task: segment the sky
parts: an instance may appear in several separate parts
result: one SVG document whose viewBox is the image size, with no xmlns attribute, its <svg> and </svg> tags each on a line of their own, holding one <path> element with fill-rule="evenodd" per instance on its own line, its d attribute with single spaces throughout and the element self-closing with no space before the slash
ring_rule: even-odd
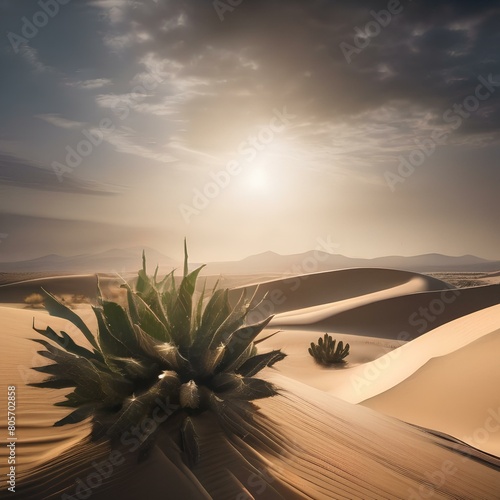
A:
<svg viewBox="0 0 500 500">
<path fill-rule="evenodd" d="M 397 0 L 382 1 L 270 0 L 48 0 L 32 1 L 0 0 L 0 261 L 28 259 L 48 254 L 75 255 L 117 248 L 150 247 L 175 258 L 181 256 L 184 236 L 196 261 L 236 260 L 265 251 L 292 254 L 319 248 L 354 257 L 439 253 L 500 259 L 499 212 L 500 158 L 500 7 L 497 1 Z"/>
</svg>

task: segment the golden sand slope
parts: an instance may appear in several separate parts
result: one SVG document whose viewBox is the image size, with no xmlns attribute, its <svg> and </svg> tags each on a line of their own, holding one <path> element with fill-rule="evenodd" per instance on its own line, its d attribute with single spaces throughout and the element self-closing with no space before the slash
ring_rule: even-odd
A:
<svg viewBox="0 0 500 500">
<path fill-rule="evenodd" d="M 363 401 L 364 405 L 409 422 L 448 433 L 480 449 L 500 456 L 500 391 L 496 390 L 500 381 L 500 364 L 497 356 L 500 351 L 500 306 L 495 306 L 448 323 L 397 350 L 402 353 L 382 371 L 380 379 L 371 381 L 364 388 L 363 400 L 369 393 L 377 395 Z"/>
<path fill-rule="evenodd" d="M 256 292 L 255 303 L 260 302 L 267 293 L 268 296 L 263 308 L 274 306 L 273 310 L 268 312 L 276 314 L 352 299 L 357 300 L 361 297 L 373 294 L 380 294 L 379 298 L 415 292 L 449 289 L 453 287 L 437 279 L 416 273 L 396 270 L 372 268 L 355 268 L 342 270 L 321 272 L 311 274 L 287 277 L 235 288 L 231 293 L 236 301 L 244 288 L 250 297 Z M 399 289 L 394 293 L 390 291 L 394 288 Z"/>
<path fill-rule="evenodd" d="M 44 364 L 44 359 L 36 355 L 37 344 L 24 340 L 38 335 L 31 328 L 33 315 L 41 328 L 49 324 L 55 329 L 64 329 L 84 345 L 85 341 L 72 325 L 44 313 L 0 307 L 2 386 L 15 384 L 18 388 L 18 498 L 60 498 L 63 491 L 77 499 L 76 488 L 91 487 L 92 498 L 212 498 L 220 499 L 273 498 L 415 498 L 448 498 L 485 499 L 499 498 L 500 460 L 462 446 L 463 456 L 449 449 L 460 446 L 368 408 L 347 402 L 298 380 L 341 394 L 348 401 L 364 400 L 346 378 L 394 352 L 403 352 L 374 383 L 375 391 L 365 403 L 423 425 L 441 423 L 435 427 L 449 434 L 451 419 L 466 426 L 474 425 L 498 392 L 496 380 L 484 378 L 482 368 L 493 369 L 498 336 L 499 307 L 486 307 L 499 302 L 498 285 L 463 291 L 425 329 L 430 332 L 408 343 L 372 337 L 408 329 L 408 317 L 450 288 L 438 280 L 398 271 L 355 269 L 266 282 L 271 302 L 263 305 L 287 318 L 289 329 L 261 344 L 261 348 L 283 347 L 290 357 L 262 374 L 284 390 L 280 396 L 257 402 L 260 410 L 243 428 L 244 438 L 229 438 L 219 430 L 212 416 L 204 414 L 195 419 L 201 446 L 201 462 L 189 472 L 169 436 L 163 433 L 149 460 L 138 465 L 132 452 L 124 454 L 124 463 L 116 464 L 110 477 L 96 475 L 95 464 L 110 461 L 110 452 L 106 443 L 76 445 L 89 431 L 86 423 L 54 429 L 50 424 L 64 415 L 66 410 L 51 406 L 68 391 L 36 389 L 24 386 L 42 375 L 29 370 L 30 366 Z M 321 369 L 307 353 L 308 343 L 327 325 L 351 341 L 353 352 L 344 370 Z M 431 415 L 447 406 L 438 397 L 452 394 L 456 414 L 434 421 Z M 473 419 L 463 416 L 468 400 L 475 409 Z M 88 322 L 92 315 L 88 308 L 79 311 Z M 5 462 L 5 451 L 0 449 L 0 470 Z M 453 322 L 449 321 L 474 311 L 480 311 Z M 438 395 L 428 404 L 429 390 Z M 3 405 L 0 426 L 5 422 Z M 465 361 L 473 356 L 475 363 Z"/>
<path fill-rule="evenodd" d="M 76 485 L 94 485 L 92 498 L 165 498 L 212 498 L 221 499 L 244 498 L 386 499 L 421 498 L 496 498 L 500 473 L 498 469 L 500 462 L 482 454 L 474 460 L 451 449 L 453 445 L 445 440 L 365 408 L 350 404 L 268 370 L 266 377 L 282 388 L 282 394 L 259 403 L 260 410 L 245 427 L 246 436 L 229 438 L 217 428 L 213 418 L 208 413 L 195 418 L 195 426 L 201 444 L 201 460 L 190 473 L 180 462 L 178 455 L 167 436 L 163 438 L 147 461 L 136 466 L 132 458 L 116 466 L 113 475 L 104 481 L 95 475 L 89 463 L 106 461 L 109 456 L 103 445 L 95 449 L 85 446 L 51 465 L 25 483 L 20 498 L 33 498 L 43 485 L 45 498 L 58 498 L 62 487 L 72 485 L 72 475 L 82 480 Z M 75 486 L 68 486 L 67 494 L 76 494 Z"/>
<path fill-rule="evenodd" d="M 305 347 L 308 342 L 317 340 L 318 332 L 302 331 L 285 331 L 281 334 L 286 340 L 280 344 L 280 335 L 273 337 L 261 345 L 274 349 L 278 344 L 283 345 L 289 357 L 276 366 L 276 371 L 353 403 L 361 402 L 365 406 L 414 424 L 444 432 L 487 452 L 500 456 L 500 392 L 495 389 L 500 381 L 500 365 L 497 360 L 500 349 L 500 304 L 473 313 L 441 326 L 399 347 L 394 342 L 351 335 L 334 335 L 338 339 L 351 343 L 351 353 L 346 364 L 339 367 L 326 368 L 313 362 Z M 363 356 L 370 361 L 360 362 Z"/>
<path fill-rule="evenodd" d="M 337 270 L 269 281 L 262 284 L 237 288 L 232 291 L 234 301 L 244 289 L 249 297 L 256 292 L 254 303 L 264 300 L 253 315 L 256 320 L 274 314 L 274 318 L 270 325 L 279 328 L 300 328 L 304 330 L 318 330 L 399 340 L 409 340 L 459 317 L 496 304 L 500 302 L 500 284 L 464 289 L 457 289 L 437 279 L 411 272 L 381 269 L 356 269 Z"/>
<path fill-rule="evenodd" d="M 31 467 L 39 465 L 73 446 L 88 433 L 87 425 L 80 425 L 58 428 L 51 427 L 53 423 L 68 413 L 67 409 L 53 406 L 54 403 L 62 400 L 65 392 L 60 390 L 42 390 L 26 386 L 25 384 L 42 380 L 44 375 L 31 370 L 31 366 L 41 366 L 47 364 L 46 359 L 38 355 L 37 351 L 41 346 L 27 339 L 37 338 L 37 333 L 31 328 L 34 318 L 38 327 L 44 327 L 49 323 L 56 329 L 63 329 L 71 335 L 82 336 L 70 323 L 57 318 L 52 318 L 44 311 L 31 311 L 5 307 L 0 307 L 0 322 L 1 342 L 0 357 L 2 393 L 6 393 L 6 386 L 16 386 L 16 404 L 17 434 L 19 438 L 17 472 L 21 474 Z M 4 428 L 6 420 L 6 408 L 3 400 L 0 404 L 0 425 Z M 0 447 L 0 465 L 6 464 L 7 449 Z M 84 337 L 81 343 L 86 343 Z"/>
<path fill-rule="evenodd" d="M 496 375 L 495 367 L 489 365 L 488 361 L 490 354 L 485 351 L 483 356 L 471 356 L 464 364 L 448 365 L 447 358 L 461 349 L 466 355 L 470 346 L 482 339 L 492 341 L 497 337 L 496 333 L 500 327 L 500 304 L 470 314 L 439 327 L 411 341 L 375 360 L 341 372 L 342 383 L 337 383 L 335 389 L 331 389 L 329 392 L 350 402 L 357 403 L 379 395 L 397 386 L 404 387 L 403 383 L 423 368 L 431 364 L 438 365 L 443 364 L 442 377 L 436 377 L 435 382 L 426 389 L 431 390 L 446 380 L 453 382 L 455 378 L 452 373 L 460 371 L 464 376 L 475 377 L 481 373 L 491 373 L 491 378 L 485 376 L 476 391 L 485 393 L 489 388 Z M 456 385 L 462 388 L 461 392 L 465 388 L 462 383 Z"/>
</svg>

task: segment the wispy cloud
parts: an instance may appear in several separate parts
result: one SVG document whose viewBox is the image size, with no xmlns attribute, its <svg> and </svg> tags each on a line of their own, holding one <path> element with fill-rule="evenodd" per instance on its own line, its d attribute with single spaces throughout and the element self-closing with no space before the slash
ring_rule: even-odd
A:
<svg viewBox="0 0 500 500">
<path fill-rule="evenodd" d="M 113 146 L 116 152 L 137 156 L 146 159 L 166 163 L 176 162 L 179 159 L 166 151 L 155 151 L 139 143 L 138 135 L 133 129 L 123 126 L 113 131 L 113 133 L 105 136 L 104 141 Z M 98 133 L 98 129 L 90 129 L 90 132 Z"/>
<path fill-rule="evenodd" d="M 90 181 L 81 179 L 75 176 L 66 176 L 64 182 L 59 182 L 56 175 L 52 170 L 41 165 L 37 165 L 25 159 L 18 158 L 12 155 L 0 152 L 0 185 L 47 191 L 76 193 L 80 194 L 107 195 L 115 195 L 124 191 L 123 187 L 106 184 L 95 181 Z"/>
<path fill-rule="evenodd" d="M 34 116 L 52 125 L 60 128 L 69 129 L 80 129 L 84 127 L 85 123 L 80 122 L 67 119 L 63 117 L 58 114 L 39 114 Z"/>
<path fill-rule="evenodd" d="M 80 89 L 87 90 L 91 90 L 101 88 L 112 84 L 112 80 L 105 78 L 99 78 L 97 79 L 93 79 L 76 81 L 67 83 L 68 86 L 73 87 Z"/>
<path fill-rule="evenodd" d="M 116 24 L 121 22 L 124 20 L 126 8 L 130 4 L 129 0 L 92 0 L 91 5 L 101 8 L 104 12 L 104 14 L 107 18 L 112 24 Z"/>
<path fill-rule="evenodd" d="M 128 33 L 121 35 L 109 35 L 104 38 L 104 43 L 110 48 L 117 51 L 120 51 L 132 46 L 136 40 L 136 37 L 134 33 Z"/>
<path fill-rule="evenodd" d="M 50 66 L 45 64 L 39 57 L 37 49 L 33 48 L 27 43 L 23 43 L 21 47 L 19 52 L 25 61 L 33 68 L 35 72 L 43 73 L 44 72 L 52 72 L 53 68 Z"/>
</svg>

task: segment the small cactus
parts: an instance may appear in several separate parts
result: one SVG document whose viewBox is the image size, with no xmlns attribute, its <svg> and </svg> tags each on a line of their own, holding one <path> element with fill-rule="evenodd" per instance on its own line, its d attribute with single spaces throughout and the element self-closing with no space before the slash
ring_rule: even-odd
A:
<svg viewBox="0 0 500 500">
<path fill-rule="evenodd" d="M 347 343 L 345 347 L 342 341 L 339 342 L 336 348 L 336 341 L 329 335 L 325 333 L 323 338 L 320 337 L 317 344 L 311 343 L 311 346 L 308 350 L 309 354 L 319 363 L 327 365 L 334 364 L 345 363 L 345 359 L 349 354 L 349 344 Z"/>
</svg>

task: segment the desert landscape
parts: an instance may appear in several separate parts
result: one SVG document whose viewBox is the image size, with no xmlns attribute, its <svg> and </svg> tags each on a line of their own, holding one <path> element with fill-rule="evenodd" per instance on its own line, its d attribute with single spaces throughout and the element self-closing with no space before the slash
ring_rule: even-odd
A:
<svg viewBox="0 0 500 500">
<path fill-rule="evenodd" d="M 250 500 L 429 500 L 500 500 L 500 167 L 500 5 L 498 1 L 415 0 L 0 0 L 0 97 L 0 498 L 26 500 Z"/>
<path fill-rule="evenodd" d="M 17 388 L 16 496 L 20 498 L 103 498 L 113 495 L 122 498 L 159 498 L 166 489 L 176 498 L 498 498 L 500 475 L 500 399 L 491 382 L 500 378 L 497 356 L 500 339 L 500 278 L 494 273 L 474 277 L 486 283 L 462 289 L 424 274 L 387 269 L 351 268 L 270 279 L 256 276 L 256 282 L 248 284 L 248 277 L 231 276 L 230 300 L 234 305 L 243 289 L 255 307 L 246 320 L 253 324 L 272 314 L 272 320 L 257 337 L 259 354 L 282 349 L 287 358 L 264 370 L 260 376 L 277 387 L 278 395 L 254 401 L 255 410 L 241 432 L 225 432 L 210 411 L 192 417 L 199 446 L 199 461 L 193 466 L 186 465 L 185 453 L 160 431 L 149 457 L 139 461 L 134 448 L 121 445 L 119 458 L 113 463 L 113 448 L 106 439 L 90 440 L 92 422 L 88 420 L 55 428 L 52 424 L 67 415 L 69 410 L 53 406 L 67 394 L 67 389 L 42 389 L 28 385 L 43 380 L 42 374 L 31 369 L 44 365 L 32 326 L 67 332 L 77 343 L 91 347 L 81 332 L 68 320 L 49 316 L 47 312 L 19 302 L 4 302 L 0 309 L 2 340 L 2 381 Z M 95 304 L 96 276 L 49 276 L 13 282 L 2 285 L 2 297 L 14 297 L 42 279 L 44 289 L 91 291 L 87 298 Z M 326 366 L 316 362 L 307 351 L 326 332 L 351 347 L 345 362 Z M 95 331 L 97 327 L 88 303 L 71 304 L 71 308 Z M 121 301 L 117 277 L 102 276 L 104 294 Z M 6 463 L 10 450 L 4 447 L 0 459 Z M 215 280 L 207 274 L 206 282 Z"/>
</svg>

